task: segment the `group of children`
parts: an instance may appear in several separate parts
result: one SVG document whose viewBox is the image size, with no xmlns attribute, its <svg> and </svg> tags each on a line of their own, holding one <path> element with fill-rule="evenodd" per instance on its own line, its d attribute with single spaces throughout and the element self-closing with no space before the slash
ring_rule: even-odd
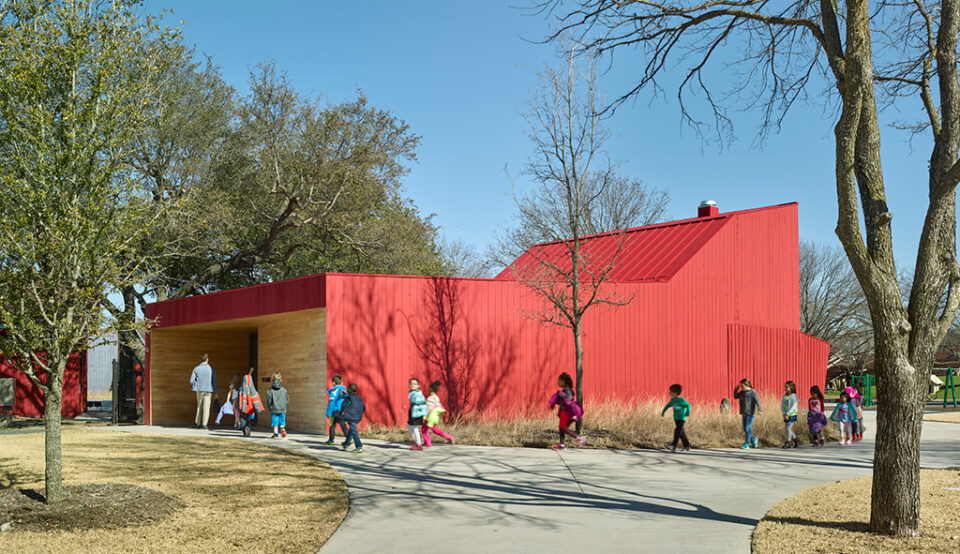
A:
<svg viewBox="0 0 960 554">
<path fill-rule="evenodd" d="M 333 375 L 333 387 L 327 390 L 328 445 L 335 444 L 336 427 L 340 428 L 345 440 L 340 447 L 346 451 L 352 443 L 356 453 L 364 452 L 357 428 L 366 409 L 355 382 L 343 387 L 341 375 Z M 439 427 L 442 414 L 446 412 L 439 398 L 440 381 L 431 382 L 425 398 L 417 378 L 411 378 L 408 383 L 409 408 L 407 429 L 412 439 L 411 451 L 431 446 L 431 433 L 453 444 L 454 437 Z M 252 373 L 244 376 L 237 374 L 231 383 L 228 399 L 222 406 L 216 419 L 218 425 L 224 415 L 234 415 L 234 429 L 243 429 L 248 436 L 250 421 L 261 411 L 260 400 L 253 383 Z M 554 450 L 565 450 L 567 436 L 574 438 L 579 446 L 585 445 L 585 438 L 569 428 L 583 417 L 583 407 L 576 401 L 571 375 L 561 372 L 557 383 L 558 389 L 549 400 L 550 409 L 557 408 L 559 441 Z M 828 419 L 838 425 L 841 446 L 862 439 L 864 430 L 861 397 L 855 388 L 847 387 L 840 395 L 840 399 Z M 748 379 L 741 379 L 732 396 L 738 401 L 745 441 L 741 449 L 757 448 L 758 440 L 751 431 L 755 416 L 763 414 L 759 396 Z M 669 386 L 670 400 L 661 411 L 661 417 L 672 407 L 675 426 L 673 440 L 666 448 L 675 452 L 679 442 L 683 451 L 690 451 L 690 444 L 685 431 L 685 424 L 692 411 L 691 404 L 681 396 L 683 389 L 679 383 Z M 267 407 L 270 413 L 274 439 L 286 437 L 286 413 L 290 397 L 282 382 L 282 376 L 276 372 L 272 378 L 272 385 L 267 394 Z M 828 421 L 825 411 L 824 397 L 818 386 L 811 386 L 808 400 L 807 423 L 813 447 L 825 446 Z M 794 381 L 786 381 L 780 406 L 785 428 L 785 441 L 782 448 L 799 447 L 799 439 L 793 429 L 799 417 L 799 401 Z"/>
<path fill-rule="evenodd" d="M 840 399 L 829 419 L 837 423 L 841 439 L 839 445 L 850 445 L 854 441 L 861 440 L 864 432 L 863 413 L 860 394 L 853 387 L 847 387 L 840 395 Z M 757 448 L 759 440 L 753 435 L 752 427 L 755 416 L 763 414 L 759 396 L 748 379 L 742 379 L 734 391 L 734 398 L 739 400 L 742 426 L 745 437 L 742 449 Z M 671 399 L 662 410 L 661 416 L 672 407 L 674 416 L 675 426 L 673 441 L 666 447 L 675 452 L 679 440 L 683 442 L 683 451 L 690 451 L 690 444 L 684 429 L 685 422 L 691 411 L 691 406 L 681 395 L 683 387 L 677 383 L 669 387 Z M 826 428 L 829 420 L 825 414 L 824 397 L 818 386 L 811 386 L 808 404 L 807 423 L 813 447 L 823 447 L 826 442 Z M 799 417 L 799 401 L 796 391 L 796 384 L 792 381 L 787 381 L 784 385 L 784 394 L 781 401 L 781 409 L 785 430 L 785 441 L 782 448 L 799 447 L 799 439 L 793 429 Z"/>
</svg>

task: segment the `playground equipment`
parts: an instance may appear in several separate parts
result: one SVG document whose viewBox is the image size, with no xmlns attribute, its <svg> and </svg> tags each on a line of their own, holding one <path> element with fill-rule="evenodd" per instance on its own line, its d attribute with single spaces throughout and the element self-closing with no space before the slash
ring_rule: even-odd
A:
<svg viewBox="0 0 960 554">
<path fill-rule="evenodd" d="M 949 393 L 952 397 L 953 407 L 958 407 L 955 386 L 955 379 L 954 379 L 957 369 L 953 368 L 945 368 L 946 374 L 944 381 L 944 395 L 943 408 L 947 407 L 947 397 Z"/>
<path fill-rule="evenodd" d="M 862 376 L 853 376 L 852 379 L 853 387 L 856 388 L 859 384 L 863 393 L 861 393 L 862 399 L 862 407 L 869 407 L 873 405 L 872 396 L 873 386 L 876 382 L 874 375 L 864 375 Z"/>
</svg>

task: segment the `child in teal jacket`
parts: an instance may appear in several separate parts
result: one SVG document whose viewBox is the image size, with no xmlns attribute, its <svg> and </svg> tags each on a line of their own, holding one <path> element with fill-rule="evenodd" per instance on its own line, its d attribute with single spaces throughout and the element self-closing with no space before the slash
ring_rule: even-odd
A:
<svg viewBox="0 0 960 554">
<path fill-rule="evenodd" d="M 673 440 L 669 447 L 671 452 L 675 452 L 678 440 L 683 442 L 683 451 L 690 451 L 690 443 L 685 433 L 684 426 L 687 418 L 691 412 L 691 406 L 689 402 L 681 396 L 682 388 L 681 384 L 673 384 L 669 388 L 671 399 L 662 410 L 661 415 L 662 417 L 668 409 L 672 407 L 675 424 L 675 428 Z"/>
</svg>

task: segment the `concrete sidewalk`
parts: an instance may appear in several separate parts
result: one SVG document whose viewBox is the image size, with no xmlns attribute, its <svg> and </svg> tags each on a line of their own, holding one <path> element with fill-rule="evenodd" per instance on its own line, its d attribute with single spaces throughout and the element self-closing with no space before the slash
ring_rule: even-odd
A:
<svg viewBox="0 0 960 554">
<path fill-rule="evenodd" d="M 359 455 L 324 445 L 322 436 L 291 434 L 286 440 L 271 440 L 258 432 L 251 440 L 303 452 L 329 463 L 343 475 L 350 492 L 350 514 L 321 552 L 421 552 L 428 549 L 450 552 L 529 552 L 568 550 L 615 552 L 669 551 L 722 552 L 749 552 L 750 535 L 758 520 L 774 505 L 800 491 L 819 484 L 869 474 L 872 465 L 873 437 L 848 448 L 831 445 L 824 448 L 737 450 L 696 450 L 686 454 L 643 450 L 609 450 L 571 449 L 560 453 L 545 449 L 500 448 L 439 445 L 421 452 L 410 452 L 405 445 L 364 440 L 364 453 Z M 925 467 L 960 466 L 960 426 L 925 422 L 922 461 Z M 147 427 L 121 427 L 119 431 L 239 437 L 236 432 L 200 432 L 190 429 Z"/>
</svg>

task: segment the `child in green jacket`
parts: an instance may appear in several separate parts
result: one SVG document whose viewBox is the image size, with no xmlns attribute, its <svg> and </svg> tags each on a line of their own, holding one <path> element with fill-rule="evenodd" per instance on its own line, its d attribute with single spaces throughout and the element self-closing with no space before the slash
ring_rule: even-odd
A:
<svg viewBox="0 0 960 554">
<path fill-rule="evenodd" d="M 685 422 L 691 411 L 691 405 L 687 400 L 680 396 L 683 387 L 679 384 L 673 384 L 669 388 L 671 399 L 662 410 L 661 415 L 662 417 L 669 408 L 673 407 L 673 412 L 675 424 L 674 438 L 672 442 L 669 446 L 671 452 L 675 452 L 678 440 L 682 441 L 683 445 L 682 451 L 690 451 L 690 444 L 684 429 Z"/>
</svg>

